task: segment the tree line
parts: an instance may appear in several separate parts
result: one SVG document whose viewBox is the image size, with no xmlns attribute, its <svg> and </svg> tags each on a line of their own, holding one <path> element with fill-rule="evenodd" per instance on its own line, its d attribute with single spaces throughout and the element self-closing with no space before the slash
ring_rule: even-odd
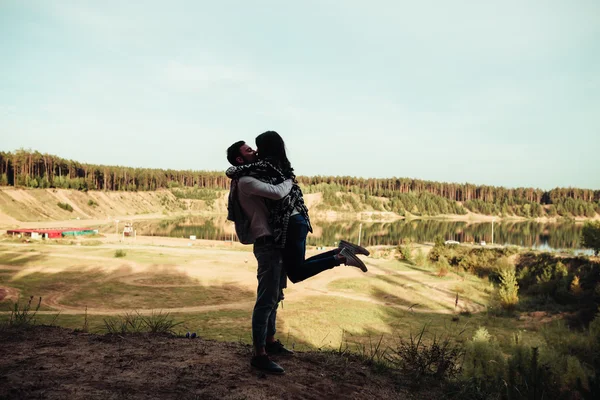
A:
<svg viewBox="0 0 600 400">
<path fill-rule="evenodd" d="M 229 180 L 223 172 L 210 171 L 172 170 L 99 165 L 82 163 L 35 151 L 21 150 L 13 152 L 0 152 L 0 185 L 39 188 L 59 188 L 83 190 L 132 191 L 140 190 L 144 191 L 175 187 L 197 187 L 223 189 L 228 188 Z"/>
<path fill-rule="evenodd" d="M 600 190 L 572 188 L 557 188 L 549 191 L 533 188 L 512 188 L 464 183 L 448 183 L 406 178 L 360 178 L 348 176 L 298 176 L 298 182 L 310 192 L 327 187 L 343 192 L 355 193 L 366 197 L 384 197 L 392 200 L 384 206 L 391 211 L 406 211 L 430 215 L 438 213 L 463 213 L 462 208 L 489 215 L 518 215 L 527 217 L 548 216 L 592 216 L 600 212 Z M 229 189 L 229 180 L 222 171 L 171 170 L 100 165 L 83 163 L 36 151 L 20 149 L 13 152 L 0 152 L 0 185 L 7 186 L 39 188 L 64 188 L 82 190 L 126 191 L 167 189 L 175 187 L 184 188 L 203 188 L 220 190 Z M 423 197 L 422 193 L 432 195 Z"/>
</svg>

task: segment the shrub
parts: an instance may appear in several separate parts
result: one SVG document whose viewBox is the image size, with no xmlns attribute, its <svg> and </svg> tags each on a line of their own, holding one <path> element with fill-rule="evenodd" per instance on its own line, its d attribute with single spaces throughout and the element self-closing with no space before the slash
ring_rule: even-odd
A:
<svg viewBox="0 0 600 400">
<path fill-rule="evenodd" d="M 410 243 L 406 243 L 398 246 L 398 248 L 399 254 L 401 259 L 409 263 L 412 263 L 413 261 L 412 251 L 410 247 Z"/>
<path fill-rule="evenodd" d="M 492 338 L 486 328 L 480 327 L 475 333 L 472 339 L 465 344 L 465 355 L 464 362 L 462 366 L 462 374 L 461 379 L 464 385 L 463 391 L 471 394 L 467 397 L 465 393 L 460 397 L 488 398 L 489 394 L 499 392 L 502 387 L 506 362 L 497 342 Z"/>
<path fill-rule="evenodd" d="M 593 250 L 596 257 L 600 252 L 600 220 L 595 222 L 587 222 L 584 226 L 582 230 L 581 242 L 583 247 L 589 248 Z"/>
<path fill-rule="evenodd" d="M 508 257 L 504 256 L 498 258 L 495 262 L 495 266 L 498 271 L 510 269 L 515 269 L 515 267 Z"/>
<path fill-rule="evenodd" d="M 175 334 L 174 328 L 184 322 L 175 322 L 168 312 L 167 313 L 159 312 L 146 316 L 140 315 L 138 311 L 134 313 L 128 313 L 114 317 L 110 317 L 103 320 L 105 331 L 110 334 L 117 334 L 140 333 L 144 332 L 148 333 L 169 334 Z"/>
<path fill-rule="evenodd" d="M 573 280 L 571 281 L 570 288 L 570 292 L 575 296 L 580 296 L 582 293 L 582 289 L 580 285 L 580 280 L 578 276 L 574 276 Z"/>
<path fill-rule="evenodd" d="M 514 268 L 510 268 L 504 269 L 500 271 L 500 290 L 499 288 L 500 303 L 503 308 L 509 310 L 513 309 L 518 303 L 518 288 L 519 288 L 516 277 Z"/>
<path fill-rule="evenodd" d="M 552 373 L 549 364 L 540 360 L 540 351 L 538 347 L 528 347 L 518 344 L 512 347 L 507 367 L 506 389 L 508 398 L 540 400 L 550 398 L 560 398 L 560 389 L 555 378 Z"/>
<path fill-rule="evenodd" d="M 524 293 L 535 295 L 551 296 L 556 301 L 563 304 L 573 301 L 575 297 L 570 291 L 570 285 L 575 274 L 580 278 L 580 285 L 583 291 L 592 289 L 596 282 L 598 282 L 598 271 L 600 271 L 600 264 L 592 262 L 588 259 L 581 257 L 573 257 L 569 258 L 561 257 L 556 257 L 550 254 L 542 254 L 528 253 L 519 257 L 518 270 L 517 276 L 520 287 Z"/>
<path fill-rule="evenodd" d="M 176 186 L 170 190 L 177 199 L 187 199 L 204 200 L 209 207 L 214 205 L 214 201 L 219 197 L 219 192 L 215 189 L 201 187 L 185 188 L 179 188 Z"/>
<path fill-rule="evenodd" d="M 145 326 L 148 332 L 153 333 L 162 333 L 175 334 L 173 328 L 183 323 L 183 321 L 179 322 L 174 322 L 173 318 L 170 317 L 170 313 L 166 313 L 158 312 L 159 313 L 152 312 L 151 316 L 146 316 L 142 317 Z"/>
<path fill-rule="evenodd" d="M 441 337 L 434 335 L 431 341 L 425 341 L 425 335 L 427 326 L 425 325 L 417 335 L 410 334 L 409 340 L 400 339 L 398 345 L 390 350 L 387 360 L 392 365 L 402 370 L 417 381 L 426 376 L 434 377 L 440 380 L 455 377 L 460 371 L 460 361 L 463 355 L 463 348 L 448 335 Z"/>
<path fill-rule="evenodd" d="M 57 205 L 62 209 L 71 212 L 73 212 L 73 207 L 69 204 L 68 203 L 64 203 L 58 202 Z"/>
<path fill-rule="evenodd" d="M 9 325 L 12 326 L 22 327 L 29 326 L 35 324 L 35 317 L 41 305 L 42 298 L 40 296 L 37 305 L 34 310 L 32 307 L 32 303 L 35 296 L 30 296 L 28 302 L 21 308 L 19 304 L 19 300 L 15 303 L 9 319 Z"/>
<path fill-rule="evenodd" d="M 140 315 L 136 315 L 127 313 L 125 315 L 121 315 L 107 318 L 103 319 L 104 329 L 107 333 L 112 334 L 117 334 L 138 333 L 142 332 L 143 328 L 143 321 Z"/>
<path fill-rule="evenodd" d="M 416 265 L 421 266 L 425 266 L 427 263 L 427 259 L 425 255 L 422 250 L 420 248 L 416 250 L 416 254 L 414 258 L 414 261 Z"/>
<path fill-rule="evenodd" d="M 438 267 L 438 276 L 443 277 L 447 275 L 449 271 L 450 266 L 445 256 L 440 256 L 438 259 L 437 263 Z"/>
<path fill-rule="evenodd" d="M 441 247 L 443 248 L 445 244 L 443 237 L 440 235 L 436 235 L 434 239 L 434 247 Z"/>
<path fill-rule="evenodd" d="M 119 249 L 115 251 L 114 257 L 117 258 L 125 257 L 126 256 L 126 252 L 124 250 L 120 249 Z"/>
<path fill-rule="evenodd" d="M 89 199 L 87 203 L 88 206 L 93 207 L 98 206 L 98 203 L 92 199 Z"/>
</svg>

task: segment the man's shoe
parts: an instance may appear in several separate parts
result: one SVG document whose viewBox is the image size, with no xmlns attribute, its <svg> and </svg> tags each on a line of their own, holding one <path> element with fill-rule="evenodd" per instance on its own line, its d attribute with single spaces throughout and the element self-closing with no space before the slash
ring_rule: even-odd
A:
<svg viewBox="0 0 600 400">
<path fill-rule="evenodd" d="M 344 240 L 340 240 L 339 245 L 338 247 L 341 249 L 346 248 L 353 252 L 352 253 L 356 254 L 360 254 L 368 256 L 370 255 L 370 252 L 365 248 L 361 246 L 348 242 Z"/>
<path fill-rule="evenodd" d="M 351 251 L 347 248 L 343 248 L 340 252 L 339 254 L 344 257 L 346 258 L 346 260 L 345 265 L 349 266 L 353 266 L 359 268 L 364 272 L 367 272 L 368 270 L 365 264 Z"/>
<path fill-rule="evenodd" d="M 256 368 L 262 371 L 267 373 L 276 374 L 280 375 L 285 373 L 284 369 L 276 363 L 269 359 L 268 355 L 257 355 L 252 357 L 251 361 L 251 365 Z"/>
<path fill-rule="evenodd" d="M 286 348 L 284 346 L 279 340 L 274 341 L 276 342 L 270 342 L 272 343 L 267 342 L 265 348 L 266 352 L 270 355 L 293 355 L 294 353 L 293 351 Z"/>
</svg>

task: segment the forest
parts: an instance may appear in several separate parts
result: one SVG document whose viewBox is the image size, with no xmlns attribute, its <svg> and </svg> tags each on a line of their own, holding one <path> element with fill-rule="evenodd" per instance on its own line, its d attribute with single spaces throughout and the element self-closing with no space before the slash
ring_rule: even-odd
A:
<svg viewBox="0 0 600 400">
<path fill-rule="evenodd" d="M 328 201 L 338 203 L 336 193 L 353 193 L 361 196 L 363 202 L 371 204 L 370 197 L 381 197 L 389 199 L 385 204 L 375 205 L 383 210 L 396 212 L 402 215 L 407 212 L 417 215 L 464 214 L 466 210 L 487 215 L 535 217 L 548 216 L 577 217 L 592 217 L 600 212 L 600 190 L 573 188 L 557 188 L 547 191 L 535 188 L 508 188 L 495 186 L 440 182 L 406 178 L 362 178 L 347 176 L 298 176 L 297 180 L 306 193 L 321 191 L 327 194 Z M 19 149 L 13 152 L 0 152 L 0 186 L 8 186 L 34 188 L 59 188 L 79 190 L 130 191 L 147 191 L 178 188 L 225 190 L 229 188 L 229 180 L 222 171 L 182 170 L 142 168 L 88 164 L 32 150 Z"/>
</svg>

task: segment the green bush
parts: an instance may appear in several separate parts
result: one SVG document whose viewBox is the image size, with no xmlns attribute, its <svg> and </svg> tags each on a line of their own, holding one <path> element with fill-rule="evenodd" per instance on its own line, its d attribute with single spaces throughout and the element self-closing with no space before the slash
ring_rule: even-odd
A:
<svg viewBox="0 0 600 400">
<path fill-rule="evenodd" d="M 87 203 L 88 206 L 93 207 L 98 206 L 98 203 L 92 199 L 89 199 Z"/>
<path fill-rule="evenodd" d="M 142 315 L 137 312 L 107 318 L 103 320 L 104 326 L 104 331 L 110 334 L 150 333 L 167 334 L 175 334 L 174 328 L 184 322 L 175 322 L 169 313 L 157 312 L 152 312 L 152 314 L 147 316 Z"/>
<path fill-rule="evenodd" d="M 472 340 L 465 344 L 465 355 L 461 375 L 454 385 L 450 381 L 450 388 L 454 398 L 467 399 L 572 399 L 597 398 L 600 388 L 600 313 L 598 313 L 587 329 L 580 331 L 570 328 L 562 321 L 556 321 L 542 327 L 540 331 L 544 342 L 536 347 L 528 346 L 521 342 L 521 334 L 515 334 L 513 343 L 503 352 L 485 328 L 479 328 Z"/>
<path fill-rule="evenodd" d="M 577 304 L 579 309 L 587 314 L 584 323 L 591 321 L 596 310 L 600 293 L 595 294 L 595 288 L 600 282 L 600 262 L 587 257 L 559 256 L 546 253 L 526 253 L 519 256 L 517 264 L 517 277 L 521 293 L 530 296 L 544 296 L 551 297 L 558 305 Z M 579 280 L 576 291 L 570 289 L 576 276 Z"/>
<path fill-rule="evenodd" d="M 501 256 L 495 260 L 495 268 L 499 271 L 510 269 L 515 269 L 515 265 L 514 264 L 509 258 L 505 256 Z"/>
<path fill-rule="evenodd" d="M 429 258 L 432 262 L 436 262 L 442 255 L 446 258 L 450 266 L 476 274 L 481 277 L 488 277 L 495 282 L 499 282 L 498 267 L 507 266 L 511 264 L 508 257 L 518 252 L 516 248 L 473 248 L 457 245 L 444 245 L 442 238 L 436 238 L 436 244 L 429 254 Z"/>
<path fill-rule="evenodd" d="M 342 195 L 342 199 L 344 203 L 349 204 L 351 209 L 354 211 L 361 211 L 363 208 L 361 204 L 356 199 L 352 194 L 346 193 Z"/>
<path fill-rule="evenodd" d="M 73 208 L 70 204 L 66 203 L 58 202 L 57 205 L 62 209 L 71 212 L 73 212 L 74 209 Z"/>
<path fill-rule="evenodd" d="M 126 256 L 126 252 L 124 250 L 120 249 L 119 249 L 115 251 L 114 256 L 115 258 L 119 258 L 124 257 Z"/>
<path fill-rule="evenodd" d="M 581 243 L 583 247 L 589 248 L 593 250 L 596 256 L 600 253 L 600 220 L 595 222 L 588 222 L 583 226 L 582 232 Z"/>
<path fill-rule="evenodd" d="M 410 243 L 405 243 L 398 246 L 398 248 L 399 258 L 409 263 L 413 262 L 412 250 L 410 246 Z"/>
<path fill-rule="evenodd" d="M 518 294 L 518 288 L 519 288 L 516 277 L 514 267 L 510 268 L 511 267 L 500 270 L 500 286 L 499 291 L 500 303 L 503 308 L 507 310 L 511 310 L 515 308 L 519 301 Z"/>
<path fill-rule="evenodd" d="M 437 263 L 436 263 L 438 267 L 438 276 L 442 277 L 447 275 L 449 273 L 450 265 L 447 260 L 445 256 L 440 256 L 438 259 Z"/>
<path fill-rule="evenodd" d="M 42 298 L 40 296 L 36 306 L 32 309 L 32 303 L 34 299 L 34 296 L 30 296 L 29 300 L 25 305 L 21 307 L 19 303 L 19 298 L 14 305 L 8 322 L 9 326 L 21 327 L 26 327 L 35 324 L 35 318 L 38 311 L 41 305 Z"/>
<path fill-rule="evenodd" d="M 179 188 L 176 186 L 170 190 L 177 199 L 187 199 L 204 200 L 209 206 L 213 205 L 215 200 L 219 197 L 219 191 L 215 189 L 201 187 L 185 188 Z"/>
<path fill-rule="evenodd" d="M 505 358 L 498 344 L 489 334 L 486 328 L 480 327 L 475 333 L 472 339 L 465 344 L 465 356 L 462 368 L 461 380 L 463 385 L 461 398 L 489 398 L 490 394 L 498 393 L 502 390 L 506 366 Z"/>
<path fill-rule="evenodd" d="M 341 197 L 338 196 L 336 190 L 330 187 L 323 192 L 323 203 L 320 205 L 324 208 L 330 208 L 335 210 L 339 210 L 343 204 Z"/>
<path fill-rule="evenodd" d="M 426 266 L 427 264 L 427 258 L 423 252 L 420 248 L 416 250 L 416 254 L 414 258 L 414 263 L 418 266 Z"/>
<path fill-rule="evenodd" d="M 425 336 L 427 332 L 425 325 L 417 335 L 410 334 L 409 340 L 400 339 L 395 348 L 391 348 L 386 360 L 395 367 L 403 371 L 417 382 L 422 378 L 427 376 L 442 380 L 455 377 L 460 371 L 460 361 L 463 355 L 463 349 L 460 343 L 455 340 L 450 335 L 440 336 L 434 334 L 429 341 Z"/>
</svg>

